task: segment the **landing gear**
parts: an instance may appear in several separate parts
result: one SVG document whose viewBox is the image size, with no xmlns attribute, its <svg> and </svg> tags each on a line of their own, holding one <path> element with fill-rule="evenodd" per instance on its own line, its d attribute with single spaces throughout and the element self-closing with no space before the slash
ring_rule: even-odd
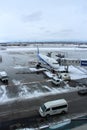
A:
<svg viewBox="0 0 87 130">
<path fill-rule="evenodd" d="M 38 63 L 36 66 L 37 69 L 40 68 L 41 64 L 42 63 Z"/>
<path fill-rule="evenodd" d="M 54 74 L 57 72 L 53 69 L 51 69 L 51 72 Z"/>
</svg>

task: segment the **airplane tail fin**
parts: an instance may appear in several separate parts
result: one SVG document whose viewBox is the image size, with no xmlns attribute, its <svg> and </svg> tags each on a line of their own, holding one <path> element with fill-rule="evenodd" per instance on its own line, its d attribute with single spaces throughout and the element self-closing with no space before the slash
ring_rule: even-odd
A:
<svg viewBox="0 0 87 130">
<path fill-rule="evenodd" d="M 37 46 L 37 54 L 39 54 L 39 48 Z"/>
</svg>

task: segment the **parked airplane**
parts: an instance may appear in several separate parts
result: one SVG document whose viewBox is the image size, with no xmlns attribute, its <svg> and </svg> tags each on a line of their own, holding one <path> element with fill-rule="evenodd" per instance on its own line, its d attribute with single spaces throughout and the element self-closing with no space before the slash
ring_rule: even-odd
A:
<svg viewBox="0 0 87 130">
<path fill-rule="evenodd" d="M 51 70 L 56 71 L 58 70 L 59 66 L 58 62 L 53 58 L 47 56 L 39 53 L 39 47 L 38 49 L 37 56 L 39 61 L 38 62 L 37 67 L 40 67 L 41 66 Z"/>
</svg>

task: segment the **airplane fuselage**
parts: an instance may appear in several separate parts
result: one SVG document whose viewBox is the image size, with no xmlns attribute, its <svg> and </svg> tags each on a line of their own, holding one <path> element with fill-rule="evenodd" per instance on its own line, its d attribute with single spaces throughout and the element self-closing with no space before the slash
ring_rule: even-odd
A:
<svg viewBox="0 0 87 130">
<path fill-rule="evenodd" d="M 56 70 L 54 69 L 58 69 L 59 65 L 57 61 L 53 58 L 51 58 L 42 54 L 38 54 L 39 61 L 43 66 Z"/>
</svg>

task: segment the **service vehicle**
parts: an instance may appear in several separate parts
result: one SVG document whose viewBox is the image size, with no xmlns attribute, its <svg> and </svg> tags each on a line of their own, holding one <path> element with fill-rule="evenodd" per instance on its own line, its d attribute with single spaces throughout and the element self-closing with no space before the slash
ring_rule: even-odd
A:
<svg viewBox="0 0 87 130">
<path fill-rule="evenodd" d="M 53 76 L 51 81 L 52 81 L 53 84 L 58 85 L 63 81 L 59 78 L 57 77 L 59 76 Z"/>
<path fill-rule="evenodd" d="M 8 77 L 6 72 L 5 71 L 1 71 L 0 74 L 0 79 L 2 82 L 6 82 L 7 84 L 8 80 Z"/>
<path fill-rule="evenodd" d="M 83 90 L 79 90 L 78 93 L 80 95 L 87 95 L 87 89 L 81 89 Z"/>
<path fill-rule="evenodd" d="M 55 100 L 44 103 L 39 109 L 39 112 L 42 117 L 47 117 L 45 116 L 51 115 L 63 113 L 67 113 L 68 111 L 68 104 L 66 100 L 64 99 L 57 99 L 59 100 Z"/>
<path fill-rule="evenodd" d="M 71 79 L 70 75 L 67 73 L 60 73 L 60 75 L 59 75 L 61 79 L 62 79 L 66 81 L 70 81 Z"/>
</svg>

